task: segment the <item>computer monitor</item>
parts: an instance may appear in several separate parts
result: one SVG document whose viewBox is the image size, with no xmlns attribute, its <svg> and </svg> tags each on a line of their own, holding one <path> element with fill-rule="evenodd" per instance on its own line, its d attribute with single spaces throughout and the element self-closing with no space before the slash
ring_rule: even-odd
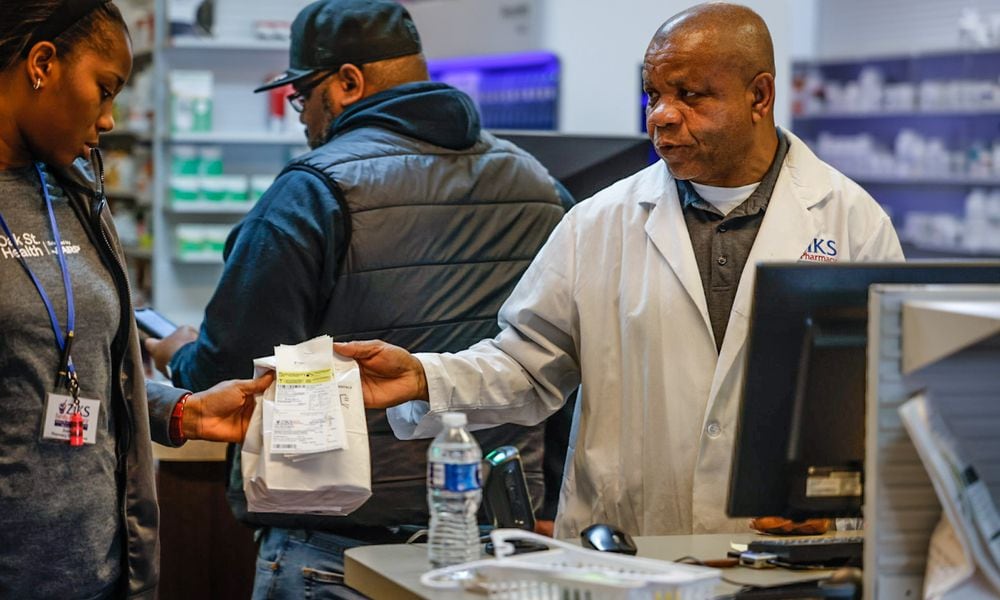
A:
<svg viewBox="0 0 1000 600">
<path fill-rule="evenodd" d="M 548 170 L 552 176 L 559 180 L 578 201 L 588 198 L 605 187 L 650 165 L 658 159 L 648 138 L 644 136 L 600 136 L 565 134 L 549 132 L 541 133 L 522 131 L 492 131 L 498 137 L 511 141 L 537 158 Z"/>
<path fill-rule="evenodd" d="M 727 510 L 731 517 L 781 516 L 797 519 L 860 515 L 862 505 L 865 426 L 866 360 L 868 288 L 875 283 L 945 284 L 950 283 L 1000 283 L 1000 262 L 932 262 L 905 263 L 785 264 L 761 264 L 757 270 L 747 349 L 745 380 L 736 433 Z"/>
</svg>

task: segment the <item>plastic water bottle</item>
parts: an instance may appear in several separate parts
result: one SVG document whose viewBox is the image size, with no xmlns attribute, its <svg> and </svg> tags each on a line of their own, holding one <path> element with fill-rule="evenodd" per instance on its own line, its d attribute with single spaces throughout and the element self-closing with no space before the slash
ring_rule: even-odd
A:
<svg viewBox="0 0 1000 600">
<path fill-rule="evenodd" d="M 481 482 L 481 449 L 476 441 L 465 428 L 466 415 L 461 413 L 444 413 L 442 417 L 443 429 L 428 449 L 428 502 L 430 515 L 428 555 L 430 561 L 435 568 L 476 560 L 480 557 L 479 532 L 476 516 L 482 495 Z"/>
</svg>

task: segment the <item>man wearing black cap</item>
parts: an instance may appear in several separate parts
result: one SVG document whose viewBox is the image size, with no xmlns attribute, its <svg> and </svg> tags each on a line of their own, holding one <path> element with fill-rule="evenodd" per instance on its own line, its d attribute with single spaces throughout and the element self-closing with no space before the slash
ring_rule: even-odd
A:
<svg viewBox="0 0 1000 600">
<path fill-rule="evenodd" d="M 174 383 L 201 390 L 235 374 L 246 374 L 254 357 L 271 354 L 275 344 L 296 343 L 327 332 L 339 340 L 382 338 L 412 349 L 439 352 L 456 351 L 497 332 L 496 311 L 572 201 L 569 196 L 528 153 L 483 131 L 471 98 L 447 85 L 429 82 L 419 37 L 406 9 L 389 0 L 323 0 L 303 8 L 293 23 L 289 70 L 257 92 L 290 83 L 296 91 L 288 98 L 306 126 L 311 152 L 291 162 L 226 243 L 226 267 L 199 334 L 188 328 L 148 347 L 161 368 L 169 361 Z M 304 585 L 339 585 L 343 549 L 362 543 L 404 541 L 410 532 L 400 526 L 427 524 L 425 479 L 427 441 L 401 442 L 393 436 L 382 410 L 368 412 L 374 496 L 347 518 L 247 513 L 238 464 L 232 469 L 229 493 L 237 516 L 263 528 L 254 597 L 305 598 Z M 484 452 L 508 443 L 520 448 L 536 506 L 540 505 L 542 429 L 504 426 L 477 435 Z M 349 588 L 334 591 L 350 598 Z"/>
</svg>

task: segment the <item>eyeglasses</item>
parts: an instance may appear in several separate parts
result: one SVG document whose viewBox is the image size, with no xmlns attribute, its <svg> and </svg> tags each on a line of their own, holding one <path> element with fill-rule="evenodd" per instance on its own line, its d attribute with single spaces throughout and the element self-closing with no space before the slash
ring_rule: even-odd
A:
<svg viewBox="0 0 1000 600">
<path fill-rule="evenodd" d="M 292 108 L 299 113 L 303 112 L 305 103 L 308 100 L 310 93 L 324 81 L 339 71 L 337 70 L 330 70 L 311 80 L 293 93 L 288 95 L 287 99 Z"/>
</svg>

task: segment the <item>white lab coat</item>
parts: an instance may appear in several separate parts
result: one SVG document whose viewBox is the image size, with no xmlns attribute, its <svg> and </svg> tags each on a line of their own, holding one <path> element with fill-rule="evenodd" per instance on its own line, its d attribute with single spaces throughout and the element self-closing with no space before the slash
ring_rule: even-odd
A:
<svg viewBox="0 0 1000 600">
<path fill-rule="evenodd" d="M 889 218 L 863 189 L 817 158 L 798 138 L 786 132 L 790 147 L 741 279 L 721 351 L 717 353 L 701 280 L 673 179 L 661 161 L 607 188 L 571 210 L 550 237 L 500 312 L 501 334 L 456 354 L 417 354 L 427 373 L 431 414 L 451 410 L 465 411 L 473 424 L 536 423 L 552 414 L 582 382 L 575 421 L 576 438 L 563 483 L 556 527 L 557 537 L 573 537 L 594 521 L 614 524 L 633 534 L 654 535 L 746 530 L 746 521 L 726 518 L 725 505 L 743 369 L 755 264 L 764 261 L 899 261 L 903 254 Z M 428 403 L 414 402 L 390 410 L 390 421 L 400 438 L 432 436 L 437 420 L 424 417 Z"/>
</svg>

